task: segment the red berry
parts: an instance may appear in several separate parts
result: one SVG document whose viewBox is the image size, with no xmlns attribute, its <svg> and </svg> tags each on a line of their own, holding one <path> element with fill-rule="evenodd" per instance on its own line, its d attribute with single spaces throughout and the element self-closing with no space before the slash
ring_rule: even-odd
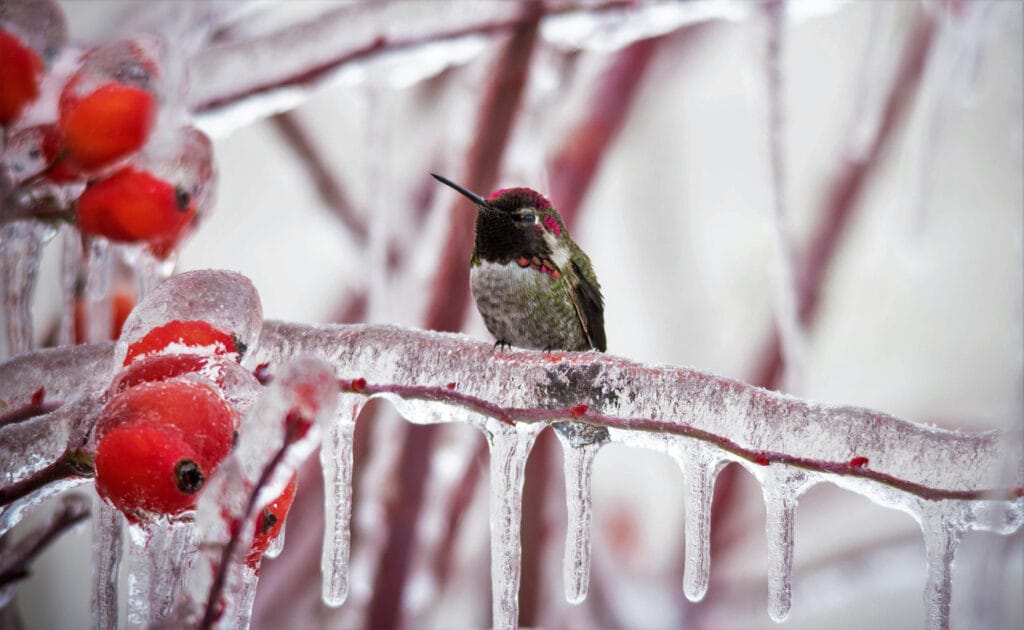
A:
<svg viewBox="0 0 1024 630">
<path fill-rule="evenodd" d="M 866 457 L 860 456 L 850 458 L 849 465 L 853 468 L 862 468 L 867 466 L 870 460 Z"/>
<path fill-rule="evenodd" d="M 253 569 L 258 569 L 260 560 L 272 541 L 278 536 L 283 525 L 286 516 L 292 504 L 296 488 L 296 479 L 294 475 L 290 482 L 278 497 L 259 511 L 255 518 L 255 533 L 246 560 L 247 565 Z"/>
<path fill-rule="evenodd" d="M 165 354 L 144 357 L 135 361 L 123 371 L 114 381 L 111 391 L 118 393 L 146 382 L 162 382 L 180 376 L 201 371 L 206 367 L 210 359 L 206 356 L 194 354 Z"/>
<path fill-rule="evenodd" d="M 38 96 L 39 84 L 43 69 L 43 64 L 38 54 L 18 37 L 0 27 L 0 125 L 7 125 L 18 117 L 26 105 Z"/>
<path fill-rule="evenodd" d="M 99 442 L 95 458 L 96 488 L 100 495 L 129 516 L 140 510 L 162 514 L 177 514 L 194 506 L 197 492 L 201 489 L 208 474 L 198 462 L 196 454 L 175 427 L 143 422 L 139 422 L 115 428 L 107 432 Z"/>
<path fill-rule="evenodd" d="M 146 355 L 162 351 L 172 344 L 178 344 L 198 348 L 209 348 L 211 354 L 244 353 L 244 348 L 233 336 L 218 329 L 203 320 L 174 320 L 164 325 L 154 328 L 142 338 L 129 345 L 124 363 L 125 366 L 141 355 Z"/>
<path fill-rule="evenodd" d="M 770 461 L 766 455 L 759 454 L 755 456 L 753 461 L 757 464 L 762 466 L 766 466 L 770 465 Z"/>
<path fill-rule="evenodd" d="M 367 382 L 365 378 L 360 377 L 352 380 L 350 386 L 353 391 L 358 393 L 364 391 L 367 384 Z"/>
<path fill-rule="evenodd" d="M 74 161 L 85 170 L 94 170 L 112 163 L 137 151 L 144 145 L 154 124 L 157 106 L 156 98 L 149 92 L 141 88 L 111 81 L 82 96 L 75 94 L 76 82 L 72 80 L 64 88 L 60 97 L 60 117 L 59 122 L 67 141 L 67 147 Z"/>
<path fill-rule="evenodd" d="M 571 408 L 570 411 L 572 418 L 577 419 L 585 415 L 589 408 L 588 404 L 580 404 Z"/>
<path fill-rule="evenodd" d="M 44 125 L 41 146 L 41 152 L 48 166 L 45 175 L 47 179 L 57 183 L 66 183 L 80 178 L 81 174 L 77 167 L 72 161 L 63 136 L 58 125 Z"/>
<path fill-rule="evenodd" d="M 165 181 L 158 178 L 147 172 L 127 167 L 107 177 L 92 183 L 83 191 L 76 204 L 78 228 L 85 233 L 103 236 L 115 241 L 129 242 L 150 241 L 176 241 L 195 214 L 195 208 L 189 196 Z"/>
<path fill-rule="evenodd" d="M 169 380 L 157 382 L 144 382 L 116 394 L 102 411 L 97 427 L 101 442 L 115 428 L 137 424 L 151 424 L 175 429 L 193 453 L 192 457 L 208 473 L 212 473 L 233 447 L 236 415 L 222 397 L 210 387 L 194 381 L 182 380 Z"/>
</svg>

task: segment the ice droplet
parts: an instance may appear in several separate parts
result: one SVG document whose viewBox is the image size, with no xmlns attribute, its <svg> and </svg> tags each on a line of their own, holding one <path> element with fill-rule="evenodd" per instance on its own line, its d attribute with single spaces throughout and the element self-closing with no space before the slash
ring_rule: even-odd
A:
<svg viewBox="0 0 1024 630">
<path fill-rule="evenodd" d="M 53 0 L 34 0 L 30 2 L 5 2 L 0 8 L 0 27 L 13 32 L 20 37 L 40 55 L 45 63 L 49 64 L 60 50 L 67 44 L 68 30 L 64 14 L 59 4 Z"/>
<path fill-rule="evenodd" d="M 564 422 L 553 425 L 563 451 L 563 469 L 566 489 L 567 523 L 563 570 L 565 597 L 569 603 L 578 604 L 585 600 L 589 589 L 591 554 L 591 537 L 592 509 L 591 482 L 594 460 L 599 450 L 608 440 L 608 433 L 605 429 L 588 425 Z M 583 433 L 591 434 L 591 439 L 575 439 L 582 432 L 570 430 L 575 427 L 591 429 Z"/>
<path fill-rule="evenodd" d="M 521 541 L 520 537 L 522 493 L 526 460 L 537 436 L 547 425 L 543 423 L 520 424 L 513 427 L 489 418 L 485 430 L 490 450 L 490 511 L 492 596 L 493 600 L 492 619 L 494 629 L 515 628 L 518 624 L 518 595 L 521 573 Z"/>
<path fill-rule="evenodd" d="M 277 535 L 277 536 L 270 541 L 267 548 L 263 554 L 265 558 L 277 558 L 283 551 L 285 542 L 286 530 L 286 523 L 282 523 Z"/>
<path fill-rule="evenodd" d="M 338 412 L 332 424 L 324 430 L 324 438 L 321 445 L 320 458 L 324 478 L 325 528 L 321 560 L 322 584 L 322 599 L 327 606 L 337 607 L 344 603 L 348 595 L 349 581 L 350 530 L 352 490 L 353 440 L 356 417 L 364 404 L 361 396 L 341 395 L 339 399 Z"/>
<path fill-rule="evenodd" d="M 93 513 L 95 517 L 92 554 L 93 558 L 92 589 L 92 627 L 101 630 L 114 630 L 118 624 L 118 580 L 122 550 L 122 535 L 124 516 L 94 493 L 93 498 L 94 509 Z"/>
</svg>

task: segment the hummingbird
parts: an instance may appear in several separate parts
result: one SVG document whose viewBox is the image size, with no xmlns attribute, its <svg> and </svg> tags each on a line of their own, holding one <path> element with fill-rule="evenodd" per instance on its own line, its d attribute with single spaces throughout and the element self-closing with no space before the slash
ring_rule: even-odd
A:
<svg viewBox="0 0 1024 630">
<path fill-rule="evenodd" d="M 477 210 L 475 241 L 470 263 L 470 286 L 478 309 L 488 329 L 496 339 L 496 346 L 513 346 L 544 350 L 606 350 L 602 295 L 590 259 L 572 239 L 559 213 L 545 197 L 532 189 L 522 187 L 501 189 L 486 198 L 436 174 L 431 176 L 473 201 Z"/>
</svg>

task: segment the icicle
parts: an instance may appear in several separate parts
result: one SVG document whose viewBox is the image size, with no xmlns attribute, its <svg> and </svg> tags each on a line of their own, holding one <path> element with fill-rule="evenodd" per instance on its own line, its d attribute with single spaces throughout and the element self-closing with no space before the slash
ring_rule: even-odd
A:
<svg viewBox="0 0 1024 630">
<path fill-rule="evenodd" d="M 55 234 L 53 227 L 34 221 L 15 221 L 0 227 L 0 279 L 5 317 L 5 332 L 8 356 L 16 356 L 30 351 L 33 346 L 33 323 L 31 313 L 31 303 L 44 242 Z"/>
<path fill-rule="evenodd" d="M 121 260 L 134 272 L 137 289 L 137 300 L 140 300 L 164 280 L 170 276 L 175 266 L 175 260 L 176 254 L 172 254 L 170 258 L 166 260 L 155 257 L 149 250 L 148 246 L 132 245 L 122 245 L 117 248 Z"/>
<path fill-rule="evenodd" d="M 710 570 L 711 507 L 716 478 L 725 463 L 715 448 L 704 442 L 683 443 L 673 454 L 683 473 L 686 492 L 685 515 L 685 560 L 683 586 L 685 596 L 694 603 L 702 600 L 708 588 Z"/>
<path fill-rule="evenodd" d="M 82 255 L 81 237 L 77 229 L 70 225 L 66 225 L 61 228 L 61 284 L 62 306 L 60 326 L 58 334 L 58 345 L 70 345 L 75 343 L 76 328 L 75 317 L 75 310 L 78 284 L 81 271 Z"/>
<path fill-rule="evenodd" d="M 286 530 L 286 523 L 282 523 L 277 535 L 269 544 L 264 554 L 264 557 L 272 559 L 280 556 L 284 549 Z"/>
<path fill-rule="evenodd" d="M 492 594 L 493 599 L 492 620 L 494 629 L 515 628 L 518 623 L 518 595 L 521 571 L 521 542 L 520 538 L 522 493 L 526 460 L 537 435 L 547 426 L 543 423 L 519 425 L 512 427 L 491 419 L 490 431 L 486 431 L 490 448 L 491 493 L 490 498 L 491 560 Z"/>
<path fill-rule="evenodd" d="M 949 628 L 949 619 L 952 588 L 952 566 L 959 541 L 961 532 L 952 520 L 949 508 L 953 503 L 947 500 L 935 503 L 927 503 L 923 506 L 920 522 L 924 536 L 927 559 L 927 578 L 924 594 L 924 601 L 926 609 L 926 629 L 931 630 L 945 630 Z"/>
<path fill-rule="evenodd" d="M 243 562 L 239 567 L 240 577 L 240 583 L 238 591 L 238 599 L 236 605 L 230 609 L 233 613 L 233 618 L 225 618 L 221 625 L 225 628 L 233 628 L 248 629 L 250 624 L 253 606 L 258 588 L 259 580 L 258 570 L 254 569 Z"/>
<path fill-rule="evenodd" d="M 325 428 L 320 453 L 320 459 L 324 477 L 325 529 L 321 559 L 322 585 L 322 600 L 329 606 L 336 607 L 344 603 L 348 595 L 349 579 L 348 575 L 352 486 L 353 439 L 355 422 L 362 405 L 360 397 L 340 396 L 338 412 L 330 427 Z"/>
<path fill-rule="evenodd" d="M 589 589 L 591 553 L 591 534 L 592 512 L 591 482 L 594 459 L 600 449 L 608 440 L 608 430 L 589 425 L 564 422 L 553 425 L 563 451 L 563 469 L 566 489 L 567 523 L 563 570 L 565 597 L 569 603 L 578 604 L 585 600 Z"/>
<path fill-rule="evenodd" d="M 113 271 L 113 260 L 110 243 L 103 238 L 93 238 L 89 242 L 85 273 L 85 290 L 83 295 L 86 325 L 85 336 L 86 342 L 93 343 L 109 340 L 111 336 L 113 313 L 109 290 Z"/>
<path fill-rule="evenodd" d="M 122 531 L 124 520 L 123 514 L 95 495 L 94 500 L 93 569 L 92 607 L 92 627 L 101 630 L 115 629 L 118 625 L 118 579 L 122 549 Z"/>
<path fill-rule="evenodd" d="M 799 497 L 811 484 L 804 472 L 779 464 L 771 464 L 763 482 L 763 493 L 766 506 L 766 531 L 768 546 L 768 613 L 775 622 L 783 622 L 789 614 L 791 601 L 795 511 Z"/>
<path fill-rule="evenodd" d="M 129 524 L 128 569 L 129 573 L 128 624 L 135 626 L 161 625 L 163 621 L 171 619 L 177 596 L 181 591 L 195 555 L 194 534 L 195 527 L 192 521 L 159 521 L 154 523 Z"/>
</svg>

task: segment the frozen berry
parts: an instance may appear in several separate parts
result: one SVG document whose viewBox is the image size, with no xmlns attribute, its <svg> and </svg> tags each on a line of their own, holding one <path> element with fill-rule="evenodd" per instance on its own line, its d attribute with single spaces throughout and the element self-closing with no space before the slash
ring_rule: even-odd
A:
<svg viewBox="0 0 1024 630">
<path fill-rule="evenodd" d="M 18 117 L 26 105 L 37 98 L 39 90 L 39 84 L 43 69 L 42 60 L 34 50 L 12 33 L 0 28 L 0 125 L 7 125 Z"/>
<path fill-rule="evenodd" d="M 77 167 L 70 159 L 65 140 L 58 126 L 54 125 L 44 125 L 43 130 L 41 149 L 42 155 L 46 161 L 47 167 L 45 173 L 46 178 L 57 183 L 66 183 L 80 178 L 81 174 Z"/>
<path fill-rule="evenodd" d="M 162 351 L 172 344 L 179 344 L 197 349 L 208 348 L 212 354 L 244 353 L 244 349 L 233 336 L 218 329 L 203 320 L 176 320 L 153 329 L 139 340 L 131 344 L 128 348 L 124 364 L 130 364 L 136 357 Z"/>
<path fill-rule="evenodd" d="M 148 356 L 135 361 L 123 371 L 114 381 L 111 391 L 117 393 L 146 382 L 162 382 L 186 374 L 201 372 L 207 365 L 211 357 L 194 354 L 164 354 Z"/>
<path fill-rule="evenodd" d="M 279 535 L 286 516 L 292 504 L 296 488 L 296 477 L 293 476 L 289 483 L 278 497 L 259 511 L 256 517 L 254 537 L 245 561 L 251 569 L 258 569 L 260 561 L 270 544 Z"/>
<path fill-rule="evenodd" d="M 112 429 L 133 424 L 155 424 L 176 429 L 194 452 L 194 457 L 205 471 L 212 473 L 232 448 L 236 426 L 236 416 L 224 399 L 212 388 L 195 381 L 178 379 L 156 382 L 144 382 L 116 394 L 102 411 L 96 428 L 101 442 Z"/>
<path fill-rule="evenodd" d="M 208 474 L 199 462 L 197 456 L 176 427 L 152 423 L 140 422 L 115 428 L 107 432 L 99 442 L 95 458 L 96 488 L 100 495 L 127 515 L 133 516 L 139 511 L 173 515 L 193 507 L 198 492 L 202 487 Z"/>
<path fill-rule="evenodd" d="M 61 94 L 59 108 L 60 112 L 59 123 L 66 139 L 68 150 L 76 163 L 85 170 L 94 170 L 110 164 L 139 150 L 145 143 L 153 127 L 156 115 L 157 102 L 153 94 L 139 87 L 115 82 L 108 82 L 83 95 L 77 92 L 74 78 L 65 87 Z"/>
<path fill-rule="evenodd" d="M 82 232 L 106 237 L 115 241 L 128 242 L 176 240 L 195 214 L 195 208 L 189 196 L 165 181 L 154 176 L 148 172 L 127 167 L 107 177 L 92 183 L 83 191 L 76 204 L 77 224 Z"/>
</svg>

